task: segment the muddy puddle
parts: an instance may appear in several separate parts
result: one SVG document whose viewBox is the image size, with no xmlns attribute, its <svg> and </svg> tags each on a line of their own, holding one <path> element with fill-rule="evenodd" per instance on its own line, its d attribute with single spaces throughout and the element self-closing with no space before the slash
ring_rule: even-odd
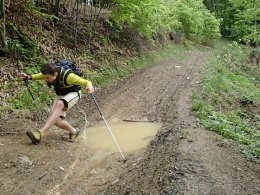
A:
<svg viewBox="0 0 260 195">
<path fill-rule="evenodd" d="M 119 146 L 123 153 L 129 153 L 145 148 L 153 138 L 161 127 L 161 123 L 147 122 L 118 122 L 116 123 L 110 123 L 108 124 Z M 113 153 L 118 152 L 120 158 L 120 154 L 105 124 L 100 124 L 87 129 L 86 136 L 86 144 L 88 149 L 92 155 L 92 160 L 97 161 L 101 161 L 107 156 Z"/>
</svg>

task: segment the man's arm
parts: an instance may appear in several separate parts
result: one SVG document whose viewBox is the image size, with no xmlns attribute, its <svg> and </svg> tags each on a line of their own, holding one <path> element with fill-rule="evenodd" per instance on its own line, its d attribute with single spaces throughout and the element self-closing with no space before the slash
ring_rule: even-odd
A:
<svg viewBox="0 0 260 195">
<path fill-rule="evenodd" d="M 44 78 L 42 73 L 38 73 L 36 74 L 32 74 L 31 77 L 32 80 L 42 80 Z"/>
<path fill-rule="evenodd" d="M 67 84 L 72 85 L 79 85 L 85 88 L 86 88 L 86 89 L 89 93 L 93 93 L 94 91 L 94 89 L 91 81 L 85 79 L 73 73 L 70 73 L 67 78 L 66 80 Z"/>
<path fill-rule="evenodd" d="M 43 78 L 43 77 L 42 73 L 34 74 L 30 75 L 26 75 L 28 74 L 21 72 L 23 73 L 19 73 L 18 75 L 21 79 L 36 80 L 42 80 Z"/>
<path fill-rule="evenodd" d="M 68 85 L 79 85 L 83 87 L 92 87 L 92 82 L 81 77 L 80 77 L 77 75 L 73 73 L 70 73 L 67 78 L 66 81 Z"/>
</svg>

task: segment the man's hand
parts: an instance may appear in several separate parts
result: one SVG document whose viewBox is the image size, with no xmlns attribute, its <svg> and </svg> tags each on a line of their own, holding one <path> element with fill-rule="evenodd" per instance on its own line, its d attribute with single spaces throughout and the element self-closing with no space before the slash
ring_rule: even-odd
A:
<svg viewBox="0 0 260 195">
<path fill-rule="evenodd" d="M 94 91 L 95 91 L 93 86 L 89 87 L 86 87 L 87 92 L 90 93 L 94 93 Z"/>
<path fill-rule="evenodd" d="M 17 75 L 22 79 L 23 79 L 23 80 L 28 78 L 28 75 L 25 73 L 22 72 Z"/>
</svg>

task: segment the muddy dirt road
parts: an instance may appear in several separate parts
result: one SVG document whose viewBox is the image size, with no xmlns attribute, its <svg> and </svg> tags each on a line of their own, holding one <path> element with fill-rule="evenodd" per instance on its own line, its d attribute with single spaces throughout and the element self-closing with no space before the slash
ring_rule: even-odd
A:
<svg viewBox="0 0 260 195">
<path fill-rule="evenodd" d="M 231 141 L 223 139 L 215 133 L 202 128 L 191 112 L 191 95 L 194 90 L 199 90 L 200 81 L 199 72 L 206 61 L 209 53 L 205 52 L 184 51 L 182 57 L 169 59 L 141 70 L 123 80 L 96 92 L 96 96 L 104 115 L 109 122 L 126 120 L 133 121 L 160 122 L 163 126 L 147 147 L 131 153 L 124 153 L 128 160 L 125 164 L 121 160 L 119 153 L 115 153 L 104 158 L 96 158 L 96 151 L 91 151 L 87 146 L 88 134 L 86 129 L 75 143 L 69 143 L 61 139 L 64 132 L 54 128 L 42 141 L 40 145 L 32 145 L 24 134 L 25 130 L 32 127 L 33 122 L 28 113 L 14 115 L 1 123 L 1 132 L 16 132 L 11 135 L 4 135 L 0 137 L 0 194 L 57 194 L 71 195 L 84 194 L 175 194 L 231 195 L 260 194 L 260 165 L 256 163 L 247 161 L 241 154 L 238 146 Z M 84 115 L 81 110 L 85 111 L 89 126 L 100 122 L 100 117 L 94 105 L 89 96 L 84 96 L 79 105 L 69 116 L 69 120 L 81 129 L 85 129 Z"/>
</svg>

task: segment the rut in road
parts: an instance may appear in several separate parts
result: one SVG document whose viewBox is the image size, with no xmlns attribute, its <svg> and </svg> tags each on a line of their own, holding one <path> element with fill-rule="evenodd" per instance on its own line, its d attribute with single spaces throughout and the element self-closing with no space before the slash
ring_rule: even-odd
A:
<svg viewBox="0 0 260 195">
<path fill-rule="evenodd" d="M 117 110 L 116 115 L 129 117 L 135 113 L 137 118 L 164 122 L 164 127 L 153 141 L 142 159 L 129 168 L 119 179 L 118 183 L 110 186 L 105 194 L 117 193 L 122 194 L 134 193 L 153 194 L 255 194 L 259 194 L 260 171 L 259 165 L 248 162 L 245 158 L 241 156 L 239 148 L 231 141 L 225 140 L 228 147 L 219 147 L 219 142 L 222 142 L 222 138 L 214 133 L 200 127 L 198 121 L 193 117 L 191 109 L 191 98 L 193 91 L 199 90 L 200 77 L 200 73 L 207 60 L 208 53 L 186 52 L 189 60 L 179 62 L 174 59 L 167 60 L 151 68 L 144 70 L 140 73 L 127 81 L 128 84 L 118 90 L 116 94 L 123 103 L 127 104 L 125 100 L 129 101 L 125 108 L 122 108 L 122 104 L 116 109 L 113 99 L 109 100 L 108 110 Z M 129 83 L 133 83 L 133 87 L 129 87 Z M 223 164 L 223 159 L 227 160 Z"/>
</svg>

